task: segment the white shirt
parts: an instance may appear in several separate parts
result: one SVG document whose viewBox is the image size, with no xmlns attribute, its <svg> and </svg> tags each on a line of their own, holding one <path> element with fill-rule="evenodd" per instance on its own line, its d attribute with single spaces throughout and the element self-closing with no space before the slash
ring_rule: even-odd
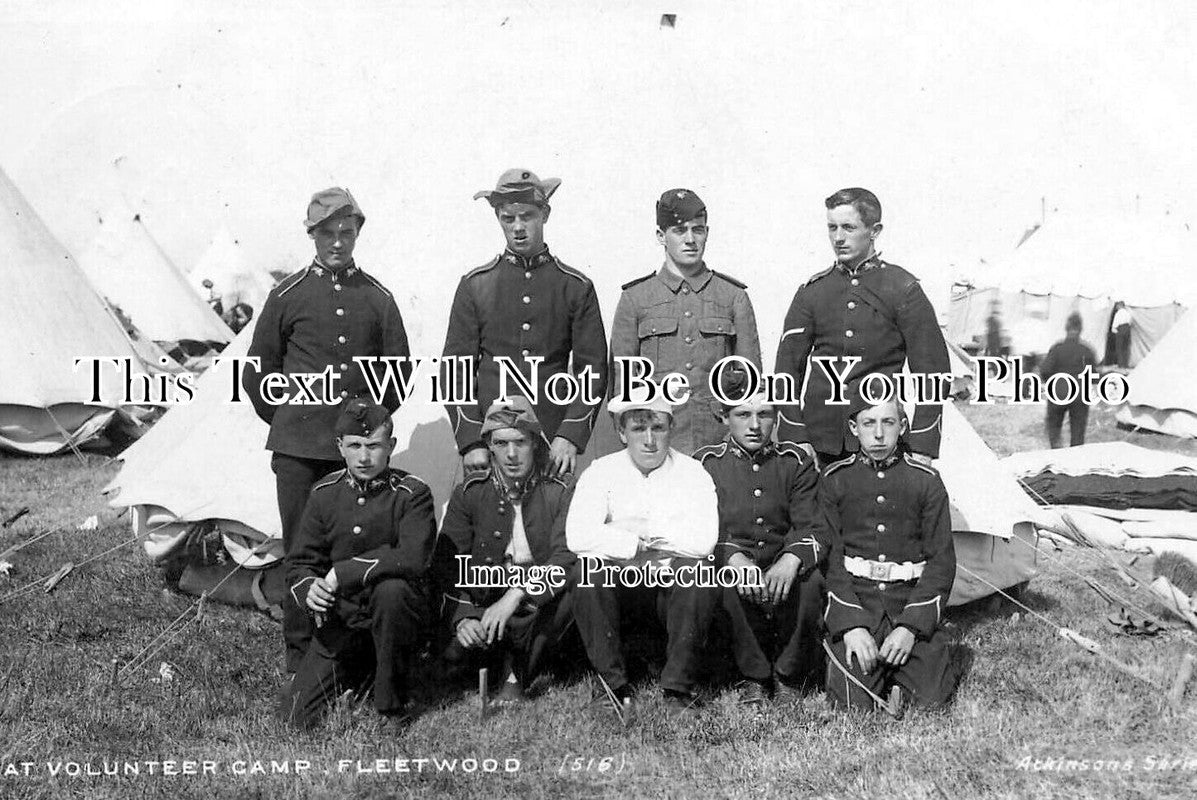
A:
<svg viewBox="0 0 1197 800">
<path fill-rule="evenodd" d="M 712 552 L 718 538 L 718 510 L 716 490 L 712 479 L 698 461 L 671 449 L 662 465 L 645 476 L 625 450 L 595 460 L 578 478 L 566 523 L 567 543 L 571 551 L 581 556 L 593 556 L 611 560 L 646 562 L 665 562 L 669 557 L 704 558 Z M 640 519 L 651 535 L 666 540 L 654 550 L 641 550 L 641 534 L 620 524 Z"/>
</svg>

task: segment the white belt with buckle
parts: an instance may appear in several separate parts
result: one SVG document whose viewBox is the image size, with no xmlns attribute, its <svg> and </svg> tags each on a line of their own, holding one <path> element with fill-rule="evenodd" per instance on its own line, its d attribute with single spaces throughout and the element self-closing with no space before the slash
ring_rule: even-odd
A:
<svg viewBox="0 0 1197 800">
<path fill-rule="evenodd" d="M 906 581 L 917 579 L 923 574 L 926 562 L 909 562 L 899 563 L 870 560 L 858 557 L 852 557 L 844 556 L 844 564 L 846 571 L 855 576 L 881 582 Z"/>
</svg>

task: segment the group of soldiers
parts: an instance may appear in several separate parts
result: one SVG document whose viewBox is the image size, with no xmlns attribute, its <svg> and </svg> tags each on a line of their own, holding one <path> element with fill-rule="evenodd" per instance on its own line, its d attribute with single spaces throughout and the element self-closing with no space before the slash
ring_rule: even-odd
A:
<svg viewBox="0 0 1197 800">
<path fill-rule="evenodd" d="M 313 195 L 305 223 L 317 257 L 271 292 L 255 329 L 250 354 L 261 358 L 260 370 L 247 372 L 246 388 L 269 432 L 290 589 L 283 625 L 288 673 L 280 711 L 292 723 L 312 725 L 340 692 L 373 673 L 373 704 L 382 715 L 405 715 L 410 671 L 430 627 L 440 631 L 446 661 L 501 660 L 500 702 L 519 702 L 528 684 L 575 631 L 618 715 L 626 719 L 636 705 L 623 638 L 629 623 L 657 619 L 666 629 L 661 688 L 673 708 L 694 707 L 713 641 L 724 634 L 746 704 L 823 683 L 835 704 L 864 708 L 894 702 L 936 706 L 949 700 L 955 684 L 941 619 L 956 571 L 946 492 L 930 461 L 939 454 L 940 408 L 920 403 L 909 422 L 899 401 L 875 402 L 859 385 L 868 374 L 946 373 L 948 354 L 931 306 L 912 274 L 880 259 L 874 244 L 882 229 L 880 202 L 867 189 L 843 189 L 825 200 L 834 264 L 801 284 L 787 313 L 775 368 L 804 390 L 798 402 L 781 402 L 755 390 L 745 371 L 724 370 L 719 401 L 706 380 L 719 359 L 738 355 L 759 369 L 761 354 L 753 308 L 744 283 L 707 267 L 708 212 L 690 189 L 668 190 L 656 204 L 657 237 L 665 256 L 661 269 L 623 285 L 609 344 L 593 283 L 547 249 L 544 230 L 559 181 L 514 168 L 503 173 L 494 189 L 478 193 L 493 209 L 507 243 L 502 253 L 462 277 L 453 302 L 443 355 L 473 358 L 477 402 L 447 404 L 464 472 L 438 530 L 431 491 L 417 476 L 389 467 L 398 395 L 369 400 L 354 357 L 410 355 L 403 321 L 390 291 L 356 265 L 352 251 L 366 218 L 349 191 L 335 187 Z M 574 475 L 602 412 L 599 404 L 551 402 L 544 384 L 562 371 L 590 380 L 605 403 L 621 445 Z M 341 374 L 339 404 L 273 406 L 262 398 L 261 382 L 268 373 L 320 374 L 328 368 Z M 647 358 L 657 375 L 682 373 L 693 391 L 679 404 L 646 380 L 622 388 L 611 365 L 627 355 Z M 535 400 L 500 396 L 498 356 L 526 366 L 540 357 Z M 812 357 L 859 358 L 847 373 L 848 403 L 831 402 L 838 388 Z M 680 579 L 733 566 L 738 582 Z M 462 580 L 496 566 L 510 573 L 508 583 Z"/>
</svg>

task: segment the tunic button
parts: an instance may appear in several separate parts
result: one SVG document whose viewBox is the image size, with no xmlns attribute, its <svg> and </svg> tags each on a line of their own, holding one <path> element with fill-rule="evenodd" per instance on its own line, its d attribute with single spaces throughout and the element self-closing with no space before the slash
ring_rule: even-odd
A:
<svg viewBox="0 0 1197 800">
<path fill-rule="evenodd" d="M 362 532 L 362 528 L 360 525 L 356 525 L 352 528 L 352 532 L 355 534 L 359 534 Z"/>
<path fill-rule="evenodd" d="M 757 525 L 761 525 L 765 522 L 764 521 L 763 517 L 760 517 L 756 518 L 755 522 Z"/>
<path fill-rule="evenodd" d="M 523 331 L 527 331 L 530 330 L 531 325 L 527 322 L 526 322 L 521 325 Z"/>
<path fill-rule="evenodd" d="M 688 310 L 684 312 L 684 317 L 688 318 L 692 316 L 692 312 Z"/>
<path fill-rule="evenodd" d="M 877 527 L 877 531 L 881 533 L 883 533 L 887 530 L 885 524 L 878 524 Z"/>
<path fill-rule="evenodd" d="M 341 335 L 342 336 L 338 336 L 337 342 L 341 344 L 345 344 L 347 340 L 345 336 Z"/>
<path fill-rule="evenodd" d="M 877 476 L 877 478 L 882 479 L 884 479 L 885 475 L 884 471 L 878 471 Z"/>
<path fill-rule="evenodd" d="M 878 583 L 878 587 L 877 587 L 879 591 L 883 591 L 887 588 L 885 583 Z"/>
<path fill-rule="evenodd" d="M 688 287 L 684 286 L 681 290 L 683 294 L 688 294 L 689 292 L 690 291 Z"/>
<path fill-rule="evenodd" d="M 503 536 L 502 535 L 501 531 L 495 530 L 493 536 L 497 539 L 501 538 Z"/>
<path fill-rule="evenodd" d="M 855 286 L 859 285 L 859 279 L 855 278 L 854 278 L 852 279 L 851 280 L 851 286 Z"/>
<path fill-rule="evenodd" d="M 344 309 L 342 308 L 337 308 L 335 312 L 337 316 L 343 316 L 344 314 Z"/>
<path fill-rule="evenodd" d="M 366 498 L 363 496 L 359 496 L 357 499 L 357 504 L 360 505 L 364 505 L 366 502 Z"/>
<path fill-rule="evenodd" d="M 850 310 L 855 309 L 856 305 L 854 301 L 849 301 L 847 304 L 847 308 Z"/>
<path fill-rule="evenodd" d="M 854 336 L 854 331 L 850 329 L 845 332 L 846 337 L 851 338 Z"/>
<path fill-rule="evenodd" d="M 687 362 L 685 366 L 687 370 L 693 369 L 694 366 L 692 362 Z"/>
<path fill-rule="evenodd" d="M 691 344 L 693 342 L 693 338 L 691 336 L 687 336 L 686 338 L 685 336 L 685 341 L 687 344 Z"/>
<path fill-rule="evenodd" d="M 758 548 L 762 548 L 766 545 L 764 541 L 758 541 L 757 546 Z"/>
<path fill-rule="evenodd" d="M 531 271 L 525 271 L 525 278 L 529 280 L 532 276 L 532 275 Z"/>
<path fill-rule="evenodd" d="M 531 300 L 530 296 L 526 295 L 522 297 L 522 302 L 525 304 L 530 304 Z"/>
<path fill-rule="evenodd" d="M 759 472 L 760 468 L 760 464 L 753 464 L 752 469 L 752 471 L 757 472 Z"/>
<path fill-rule="evenodd" d="M 347 398 L 348 396 L 348 392 L 347 390 L 343 390 L 339 395 L 343 398 Z"/>
<path fill-rule="evenodd" d="M 526 358 L 530 355 L 530 350 L 528 349 L 522 349 L 521 352 L 522 356 Z"/>
<path fill-rule="evenodd" d="M 338 292 L 342 290 L 342 286 L 338 283 L 333 286 L 334 290 Z"/>
<path fill-rule="evenodd" d="M 724 329 L 722 325 L 718 326 L 718 331 L 722 332 Z"/>
<path fill-rule="evenodd" d="M 488 556 L 485 560 L 486 563 L 489 564 L 493 563 L 493 558 Z"/>
<path fill-rule="evenodd" d="M 650 332 L 652 333 L 656 333 L 657 332 L 657 328 L 656 327 L 652 327 Z"/>
<path fill-rule="evenodd" d="M 754 489 L 753 493 L 755 497 L 760 497 L 762 494 L 762 490 L 759 488 L 755 488 L 757 489 Z"/>
<path fill-rule="evenodd" d="M 885 499 L 884 495 L 878 495 L 877 498 L 877 502 L 880 503 L 884 503 Z"/>
<path fill-rule="evenodd" d="M 886 556 L 884 554 L 880 554 L 882 555 L 879 555 L 877 560 L 881 562 L 883 562 L 886 560 Z"/>
<path fill-rule="evenodd" d="M 343 363 L 341 364 L 340 365 L 340 370 L 343 372 L 347 370 L 348 369 L 348 365 Z"/>
</svg>

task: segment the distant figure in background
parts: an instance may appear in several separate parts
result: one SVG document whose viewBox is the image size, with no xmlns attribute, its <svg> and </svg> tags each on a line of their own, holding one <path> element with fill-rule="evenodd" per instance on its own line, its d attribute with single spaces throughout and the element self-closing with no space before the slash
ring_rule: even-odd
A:
<svg viewBox="0 0 1197 800">
<path fill-rule="evenodd" d="M 1066 337 L 1052 346 L 1039 369 L 1040 376 L 1046 383 L 1053 375 L 1062 374 L 1078 376 L 1083 372 L 1086 366 L 1093 367 L 1097 364 L 1096 354 L 1090 346 L 1079 339 L 1083 325 L 1079 313 L 1074 312 L 1068 316 L 1065 328 Z M 1079 396 L 1072 403 L 1064 405 L 1047 402 L 1046 428 L 1050 446 L 1055 449 L 1061 446 L 1060 437 L 1065 414 L 1069 415 L 1070 437 L 1070 446 L 1078 446 L 1084 443 L 1089 407 Z"/>
<path fill-rule="evenodd" d="M 990 306 L 990 313 L 986 320 L 985 347 L 984 355 L 1002 357 L 1001 317 L 999 304 L 995 302 Z"/>
<path fill-rule="evenodd" d="M 208 290 L 208 297 L 206 301 L 216 314 L 223 317 L 223 305 L 221 293 L 216 292 L 213 282 L 209 279 L 202 280 L 202 286 Z"/>
<path fill-rule="evenodd" d="M 1131 326 L 1134 319 L 1122 300 L 1115 303 L 1110 329 L 1114 339 L 1116 364 L 1121 368 L 1125 369 L 1129 368 Z"/>
<path fill-rule="evenodd" d="M 254 312 L 253 307 L 248 304 L 243 302 L 238 302 L 230 311 L 227 323 L 234 333 L 238 333 L 247 326 L 252 319 Z"/>
</svg>

